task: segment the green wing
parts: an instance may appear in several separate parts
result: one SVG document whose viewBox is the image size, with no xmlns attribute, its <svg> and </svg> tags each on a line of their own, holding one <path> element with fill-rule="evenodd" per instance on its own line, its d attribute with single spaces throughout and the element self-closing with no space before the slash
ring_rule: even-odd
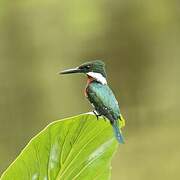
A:
<svg viewBox="0 0 180 180">
<path fill-rule="evenodd" d="M 107 85 L 103 85 L 97 82 L 94 82 L 90 84 L 89 85 L 87 88 L 87 92 L 88 98 L 95 108 L 95 109 L 100 115 L 104 115 L 106 117 L 112 122 L 120 118 L 120 111 L 118 103 L 112 91 Z"/>
<path fill-rule="evenodd" d="M 120 129 L 125 126 L 125 121 L 121 115 L 118 103 L 112 91 L 107 85 L 103 85 L 97 82 L 92 82 L 94 83 L 89 84 L 87 88 L 87 92 L 88 98 L 92 104 L 95 108 L 95 109 L 99 114 L 104 116 L 110 120 L 111 124 L 113 127 L 116 138 L 118 142 L 122 144 L 124 143 L 124 139 Z M 119 125 L 119 121 L 117 120 L 121 120 Z M 119 127 L 120 124 L 120 128 Z"/>
</svg>

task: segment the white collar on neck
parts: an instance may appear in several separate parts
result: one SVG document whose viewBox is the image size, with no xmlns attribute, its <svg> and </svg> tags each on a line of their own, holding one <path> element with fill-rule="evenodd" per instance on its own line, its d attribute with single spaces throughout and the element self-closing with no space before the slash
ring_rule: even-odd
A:
<svg viewBox="0 0 180 180">
<path fill-rule="evenodd" d="M 101 73 L 89 72 L 88 71 L 87 75 L 95 79 L 102 84 L 105 85 L 107 84 L 107 80 L 106 79 Z"/>
</svg>

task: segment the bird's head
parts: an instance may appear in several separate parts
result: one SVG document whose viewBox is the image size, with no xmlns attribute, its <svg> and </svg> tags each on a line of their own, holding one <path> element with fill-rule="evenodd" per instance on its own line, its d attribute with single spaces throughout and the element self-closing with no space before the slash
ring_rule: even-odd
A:
<svg viewBox="0 0 180 180">
<path fill-rule="evenodd" d="M 97 81 L 103 84 L 107 84 L 107 82 L 106 77 L 107 77 L 105 69 L 105 63 L 103 61 L 99 60 L 95 60 L 95 61 L 88 62 L 81 65 L 75 68 L 66 70 L 59 73 L 62 74 L 66 74 L 79 73 L 83 73 L 90 77 L 95 79 Z"/>
</svg>

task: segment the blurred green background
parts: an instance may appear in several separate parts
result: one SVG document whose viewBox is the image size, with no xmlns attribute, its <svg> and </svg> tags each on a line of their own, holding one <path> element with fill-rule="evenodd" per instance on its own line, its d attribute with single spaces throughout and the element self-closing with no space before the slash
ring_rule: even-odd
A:
<svg viewBox="0 0 180 180">
<path fill-rule="evenodd" d="M 126 139 L 126 144 L 120 147 L 112 163 L 112 180 L 150 180 L 154 179 L 173 180 L 180 179 L 180 145 L 179 116 L 180 98 L 179 94 L 180 88 L 180 2 L 176 0 L 153 0 L 149 1 L 131 0 L 78 0 L 74 1 L 56 0 L 15 0 L 11 1 L 1 0 L 0 5 L 0 121 L 0 174 L 12 162 L 29 140 L 49 123 L 54 120 L 90 111 L 91 107 L 83 95 L 83 91 L 86 81 L 86 77 L 78 75 L 63 77 L 55 74 L 60 70 L 75 66 L 92 59 L 103 59 L 106 63 L 109 83 L 113 88 L 120 103 L 123 114 L 128 121 L 124 132 Z"/>
</svg>

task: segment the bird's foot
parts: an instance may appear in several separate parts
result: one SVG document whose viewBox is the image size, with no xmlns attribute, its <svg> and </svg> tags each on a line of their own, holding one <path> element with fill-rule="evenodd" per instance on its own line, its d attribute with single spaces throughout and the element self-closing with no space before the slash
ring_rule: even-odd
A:
<svg viewBox="0 0 180 180">
<path fill-rule="evenodd" d="M 98 120 L 100 119 L 98 118 L 102 115 L 100 115 L 94 110 L 93 112 L 97 119 Z"/>
<path fill-rule="evenodd" d="M 106 122 L 108 120 L 103 116 L 104 121 Z"/>
</svg>

